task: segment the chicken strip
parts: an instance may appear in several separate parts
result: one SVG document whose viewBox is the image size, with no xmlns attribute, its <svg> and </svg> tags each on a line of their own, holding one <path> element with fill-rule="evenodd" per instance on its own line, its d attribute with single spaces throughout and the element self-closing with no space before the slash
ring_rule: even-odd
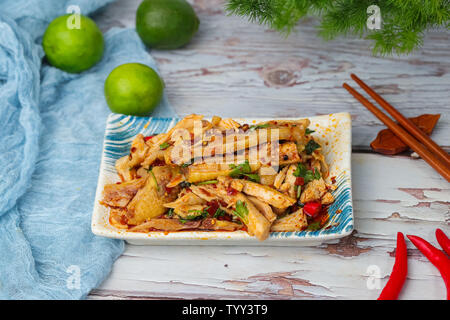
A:
<svg viewBox="0 0 450 320">
<path fill-rule="evenodd" d="M 248 196 L 248 198 L 255 206 L 266 218 L 269 222 L 274 222 L 272 221 L 276 220 L 277 216 L 273 211 L 271 207 L 266 203 L 262 201 L 257 198 L 252 196 Z"/>
<path fill-rule="evenodd" d="M 120 183 L 108 184 L 104 186 L 102 204 L 114 207 L 126 207 L 131 200 L 136 194 L 140 188 L 144 186 L 146 180 L 145 178 L 141 178 Z"/>
<path fill-rule="evenodd" d="M 302 193 L 300 199 L 301 203 L 306 203 L 312 201 L 317 201 L 327 192 L 326 185 L 323 179 L 321 178 L 318 180 L 313 180 L 307 184 L 305 189 Z"/>
<path fill-rule="evenodd" d="M 207 219 L 203 219 L 199 228 L 199 229 L 210 230 L 214 230 L 233 231 L 238 230 L 242 228 L 242 225 L 239 224 L 234 222 L 224 220 L 220 220 L 213 218 L 205 218 Z"/>
<path fill-rule="evenodd" d="M 155 218 L 157 219 L 152 219 L 146 222 L 134 227 L 130 228 L 130 231 L 135 232 L 147 232 L 155 230 L 166 231 L 178 231 L 188 229 L 196 229 L 201 225 L 201 221 L 188 221 L 183 223 L 178 219 L 165 219 Z"/>
<path fill-rule="evenodd" d="M 203 210 L 206 206 L 206 201 L 201 198 L 195 194 L 190 192 L 184 195 L 173 202 L 167 203 L 163 205 L 167 208 L 172 208 L 176 214 L 182 218 L 186 218 L 190 216 L 199 215 L 202 213 L 198 213 Z"/>
<path fill-rule="evenodd" d="M 301 159 L 297 150 L 297 146 L 295 142 L 286 142 L 288 143 L 283 143 L 279 145 L 279 156 L 280 160 L 278 164 L 283 165 L 301 162 Z"/>
<path fill-rule="evenodd" d="M 243 191 L 244 193 L 257 198 L 260 200 L 278 208 L 286 208 L 294 204 L 296 200 L 270 187 L 253 182 L 246 180 L 240 180 L 244 185 Z"/>
<path fill-rule="evenodd" d="M 285 166 L 285 167 L 280 170 L 280 171 L 276 176 L 273 184 L 274 188 L 278 189 L 280 188 L 282 184 L 285 179 L 287 171 L 289 168 L 289 166 Z"/>
<path fill-rule="evenodd" d="M 187 181 L 191 183 L 195 183 L 203 181 L 212 180 L 217 178 L 220 176 L 227 176 L 234 170 L 227 164 L 200 164 L 196 165 L 192 165 L 188 167 L 186 177 Z M 251 172 L 254 172 L 258 170 L 261 164 L 250 164 Z"/>
<path fill-rule="evenodd" d="M 167 208 L 163 204 L 173 201 L 178 193 L 179 187 L 172 188 L 169 192 L 166 186 L 173 176 L 177 173 L 177 169 L 169 166 L 157 166 L 152 169 L 144 187 L 138 191 L 134 198 L 130 202 L 127 207 L 128 211 L 128 224 L 137 225 L 147 220 L 155 218 L 161 215 L 167 211 Z"/>
<path fill-rule="evenodd" d="M 123 182 L 124 181 L 128 181 L 133 179 L 136 172 L 135 167 L 139 166 L 144 160 L 149 148 L 145 142 L 143 134 L 138 134 L 132 142 L 129 155 L 123 157 L 117 160 L 115 164 L 116 169 Z"/>
<path fill-rule="evenodd" d="M 254 236 L 260 240 L 264 240 L 268 237 L 271 223 L 265 217 L 243 193 L 237 191 L 229 192 L 223 184 L 219 184 L 215 187 L 210 186 L 212 185 L 197 186 L 193 188 L 193 192 L 199 192 L 199 196 L 204 195 L 214 196 L 227 203 L 234 208 L 233 214 L 239 217 L 243 223 L 247 226 L 249 234 Z"/>
<path fill-rule="evenodd" d="M 301 231 L 308 226 L 306 215 L 303 213 L 303 209 L 300 209 L 295 212 L 287 215 L 277 220 L 273 223 L 271 227 L 271 231 L 276 232 L 286 232 Z"/>
</svg>

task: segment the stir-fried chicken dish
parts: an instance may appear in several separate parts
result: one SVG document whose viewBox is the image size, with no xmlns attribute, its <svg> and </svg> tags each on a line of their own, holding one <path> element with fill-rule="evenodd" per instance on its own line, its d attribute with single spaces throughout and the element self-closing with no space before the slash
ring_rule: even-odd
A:
<svg viewBox="0 0 450 320">
<path fill-rule="evenodd" d="M 244 231 L 260 240 L 266 239 L 271 232 L 300 231 L 307 229 L 316 230 L 324 225 L 327 206 L 335 200 L 332 194 L 333 185 L 326 183 L 324 179 L 328 176 L 328 166 L 323 155 L 321 146 L 311 135 L 314 131 L 308 128 L 311 122 L 307 119 L 291 120 L 276 120 L 253 124 L 241 124 L 232 119 L 224 119 L 215 116 L 209 121 L 198 115 L 190 115 L 181 120 L 170 131 L 152 136 L 137 135 L 132 142 L 129 154 L 117 160 L 115 166 L 121 181 L 104 187 L 101 204 L 109 208 L 109 221 L 114 227 L 132 232 L 143 232 L 162 231 L 166 232 L 185 231 Z"/>
</svg>

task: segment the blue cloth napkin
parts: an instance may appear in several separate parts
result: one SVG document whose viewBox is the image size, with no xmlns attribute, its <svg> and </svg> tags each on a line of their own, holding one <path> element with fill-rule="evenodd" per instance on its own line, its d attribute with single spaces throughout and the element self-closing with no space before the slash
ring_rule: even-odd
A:
<svg viewBox="0 0 450 320">
<path fill-rule="evenodd" d="M 42 63 L 44 53 L 40 44 L 43 32 L 52 19 L 65 13 L 68 5 L 79 5 L 82 14 L 88 14 L 114 0 L 83 0 L 73 1 L 51 0 L 0 0 L 0 299 L 83 299 L 94 288 L 100 285 L 110 271 L 112 264 L 123 251 L 124 245 L 122 241 L 103 238 L 93 235 L 90 229 L 90 223 L 98 175 L 106 118 L 109 113 L 103 94 L 104 81 L 113 68 L 123 63 L 140 62 L 156 69 L 155 63 L 133 29 L 112 29 L 105 36 L 105 52 L 102 61 L 89 70 L 79 74 L 69 74 Z M 165 96 L 153 115 L 158 116 L 175 116 Z"/>
</svg>

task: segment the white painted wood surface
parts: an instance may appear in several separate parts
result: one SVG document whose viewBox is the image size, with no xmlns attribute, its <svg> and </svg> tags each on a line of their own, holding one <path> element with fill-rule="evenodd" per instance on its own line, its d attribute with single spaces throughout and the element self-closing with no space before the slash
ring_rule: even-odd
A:
<svg viewBox="0 0 450 320">
<path fill-rule="evenodd" d="M 342 82 L 349 81 L 349 73 L 354 72 L 369 83 L 390 102 L 408 116 L 415 116 L 425 112 L 443 114 L 432 136 L 438 143 L 450 150 L 450 77 L 449 32 L 434 31 L 427 34 L 423 48 L 410 56 L 398 57 L 372 57 L 366 40 L 347 38 L 326 43 L 316 36 L 314 27 L 317 23 L 312 19 L 302 22 L 293 34 L 287 39 L 272 31 L 239 18 L 225 16 L 221 0 L 191 0 L 201 21 L 200 30 L 192 42 L 183 49 L 171 51 L 152 51 L 160 66 L 170 100 L 180 115 L 191 113 L 216 114 L 228 116 L 297 116 L 349 111 L 353 117 L 353 187 L 356 231 L 352 236 L 317 247 L 287 248 L 261 247 L 148 247 L 127 245 L 124 255 L 117 260 L 108 279 L 89 296 L 93 299 L 150 298 L 285 299 L 376 299 L 381 289 L 368 290 L 368 266 L 379 267 L 381 288 L 385 283 L 393 265 L 396 231 L 419 235 L 436 244 L 434 233 L 436 226 L 450 234 L 450 185 L 421 160 L 414 160 L 406 156 L 386 157 L 367 152 L 369 143 L 383 126 L 341 88 Z M 445 288 L 438 271 L 408 242 L 410 268 L 401 299 L 445 299 Z M 95 18 L 104 32 L 114 26 L 133 27 L 135 11 L 141 0 L 120 0 L 97 13 Z"/>
</svg>

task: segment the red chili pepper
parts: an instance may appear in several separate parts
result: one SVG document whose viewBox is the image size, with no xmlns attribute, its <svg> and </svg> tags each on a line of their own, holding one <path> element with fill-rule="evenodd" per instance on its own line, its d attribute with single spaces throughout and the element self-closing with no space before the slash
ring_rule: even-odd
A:
<svg viewBox="0 0 450 320">
<path fill-rule="evenodd" d="M 152 136 L 148 136 L 144 137 L 144 141 L 147 141 L 154 137 L 154 135 L 150 135 Z"/>
<path fill-rule="evenodd" d="M 237 190 L 231 187 L 228 187 L 227 190 L 227 195 L 233 196 L 231 195 L 235 195 L 239 192 Z"/>
<path fill-rule="evenodd" d="M 297 177 L 295 181 L 295 185 L 300 186 L 298 185 L 303 186 L 304 184 L 304 178 L 302 177 Z"/>
<path fill-rule="evenodd" d="M 153 167 L 158 166 L 164 166 L 166 165 L 165 161 L 160 159 L 156 159 L 152 164 Z"/>
<path fill-rule="evenodd" d="M 397 244 L 396 249 L 395 262 L 391 274 L 387 283 L 383 289 L 378 299 L 379 300 L 397 300 L 399 294 L 403 286 L 406 279 L 407 273 L 407 248 L 405 240 L 403 235 L 400 231 L 397 234 Z"/>
<path fill-rule="evenodd" d="M 209 207 L 206 211 L 208 212 L 210 216 L 214 216 L 214 215 L 219 207 L 219 204 L 217 200 L 213 200 L 213 201 L 207 203 L 207 204 Z"/>
<path fill-rule="evenodd" d="M 441 229 L 437 228 L 436 231 L 436 237 L 438 242 L 444 251 L 449 255 L 450 255 L 450 241 L 449 239 Z"/>
<path fill-rule="evenodd" d="M 319 202 L 309 202 L 304 205 L 303 210 L 308 216 L 314 217 L 319 214 L 322 208 L 321 203 Z"/>
<path fill-rule="evenodd" d="M 450 300 L 450 259 L 440 250 L 435 247 L 425 240 L 417 236 L 411 235 L 406 235 L 409 239 L 425 256 L 439 271 L 443 279 L 447 289 L 447 300 Z"/>
<path fill-rule="evenodd" d="M 171 193 L 171 192 L 173 189 L 174 188 L 166 187 L 166 191 L 168 194 Z"/>
</svg>

